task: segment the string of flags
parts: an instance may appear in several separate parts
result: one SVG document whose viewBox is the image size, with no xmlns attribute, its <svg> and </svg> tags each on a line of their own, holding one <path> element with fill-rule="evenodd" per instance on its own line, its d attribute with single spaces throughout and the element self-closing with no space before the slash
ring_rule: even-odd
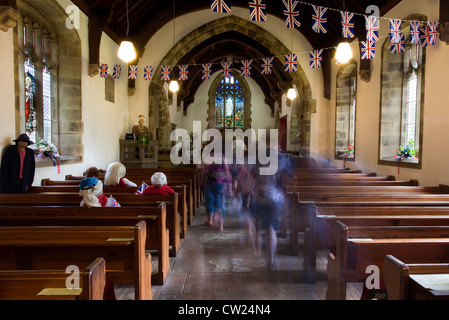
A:
<svg viewBox="0 0 449 320">
<path fill-rule="evenodd" d="M 295 0 L 282 0 L 286 28 L 301 28 L 300 15 L 298 4 L 312 5 L 312 28 L 315 33 L 322 34 L 327 34 L 327 14 L 329 10 L 339 11 L 341 16 L 341 26 L 342 36 L 347 39 L 351 39 L 355 37 L 354 26 L 354 16 L 359 14 L 326 7 Z M 405 53 L 405 37 L 400 28 L 404 20 L 364 15 L 365 19 L 366 40 L 360 42 L 361 59 L 375 59 L 375 45 L 379 38 L 379 23 L 381 19 L 390 21 L 390 53 Z M 438 22 L 408 21 L 410 25 L 410 44 L 420 44 L 424 47 L 435 45 L 437 40 L 438 34 L 437 30 Z M 248 0 L 250 21 L 267 22 L 266 7 L 266 0 Z M 323 50 L 332 48 L 326 48 L 304 52 L 309 54 L 309 67 L 313 69 L 321 68 Z M 220 13 L 231 13 L 231 0 L 210 0 L 212 12 Z M 294 72 L 298 70 L 298 53 L 284 55 L 286 72 Z M 261 73 L 267 75 L 272 73 L 274 57 L 261 58 Z M 253 59 L 241 61 L 240 76 L 245 77 L 251 77 Z M 173 66 L 164 65 L 160 67 L 162 81 L 171 81 Z M 202 72 L 202 80 L 212 79 L 212 63 L 201 64 Z M 188 80 L 189 72 L 189 65 L 179 65 L 178 70 L 178 81 Z M 224 77 L 228 78 L 232 76 L 232 62 L 220 62 Z M 147 81 L 151 80 L 155 71 L 154 66 L 143 66 L 143 79 Z M 137 80 L 138 65 L 129 65 L 128 74 L 128 79 Z M 120 79 L 122 71 L 122 65 L 113 65 L 112 75 L 113 79 Z M 109 68 L 108 64 L 100 64 L 100 77 L 104 78 L 108 76 Z"/>
</svg>

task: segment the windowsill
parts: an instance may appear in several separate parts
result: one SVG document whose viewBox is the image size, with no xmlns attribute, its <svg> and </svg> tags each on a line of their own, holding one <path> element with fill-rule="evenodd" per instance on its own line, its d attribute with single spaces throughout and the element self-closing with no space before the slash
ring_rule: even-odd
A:
<svg viewBox="0 0 449 320">
<path fill-rule="evenodd" d="M 81 162 L 82 158 L 81 157 L 69 156 L 61 156 L 60 159 L 60 165 L 65 165 L 77 163 Z M 35 158 L 35 160 L 36 168 L 45 167 L 54 167 L 53 162 L 51 158 Z"/>
<path fill-rule="evenodd" d="M 418 158 L 414 159 L 408 159 L 406 158 L 400 159 L 393 156 L 389 156 L 381 159 L 379 159 L 378 164 L 383 165 L 395 166 L 411 168 L 417 169 L 421 169 L 421 163 Z"/>
</svg>

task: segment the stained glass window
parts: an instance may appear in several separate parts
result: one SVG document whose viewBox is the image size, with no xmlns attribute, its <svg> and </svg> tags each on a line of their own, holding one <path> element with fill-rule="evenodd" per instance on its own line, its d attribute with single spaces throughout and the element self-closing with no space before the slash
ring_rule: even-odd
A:
<svg viewBox="0 0 449 320">
<path fill-rule="evenodd" d="M 223 78 L 218 85 L 216 93 L 215 106 L 215 124 L 217 128 L 244 128 L 244 102 L 243 89 L 238 80 L 233 77 L 229 78 Z"/>
<path fill-rule="evenodd" d="M 31 60 L 32 59 L 27 59 L 24 64 L 25 78 L 25 123 L 26 131 L 32 140 L 35 140 L 36 136 L 36 112 L 35 108 L 36 102 L 36 86 L 35 71 L 35 67 Z"/>
<path fill-rule="evenodd" d="M 44 136 L 44 140 L 51 141 L 52 127 L 52 102 L 51 81 L 52 77 L 46 66 L 43 71 L 43 118 Z"/>
</svg>

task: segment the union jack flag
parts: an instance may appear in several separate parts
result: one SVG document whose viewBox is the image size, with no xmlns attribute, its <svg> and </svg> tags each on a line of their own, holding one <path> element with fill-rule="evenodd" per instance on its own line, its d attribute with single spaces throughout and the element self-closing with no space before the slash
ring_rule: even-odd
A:
<svg viewBox="0 0 449 320">
<path fill-rule="evenodd" d="M 354 36 L 354 13 L 340 11 L 341 14 L 342 34 L 344 38 L 353 38 Z"/>
<path fill-rule="evenodd" d="M 310 67 L 313 68 L 321 68 L 322 56 L 323 49 L 319 49 L 321 50 L 315 50 L 310 52 Z"/>
<path fill-rule="evenodd" d="M 419 22 L 417 21 L 411 21 L 410 24 L 410 43 L 413 44 L 419 44 L 420 42 L 420 29 Z"/>
<path fill-rule="evenodd" d="M 286 55 L 285 58 L 285 71 L 290 72 L 297 71 L 297 55 L 293 53 L 292 54 Z"/>
<path fill-rule="evenodd" d="M 188 80 L 188 73 L 189 73 L 188 69 L 188 65 L 182 65 L 180 66 L 179 67 L 179 75 L 178 80 L 182 81 L 187 80 Z"/>
<path fill-rule="evenodd" d="M 377 41 L 379 40 L 378 36 L 379 26 L 379 20 L 377 17 L 373 16 L 365 16 L 366 37 L 367 42 L 368 41 Z"/>
<path fill-rule="evenodd" d="M 142 183 L 139 187 L 137 191 L 134 193 L 137 195 L 141 195 L 143 192 L 148 186 L 145 182 L 142 182 Z"/>
<path fill-rule="evenodd" d="M 285 21 L 287 28 L 295 28 L 295 26 L 300 27 L 299 15 L 299 11 L 295 10 L 299 2 L 298 1 L 290 0 L 282 0 L 283 3 L 285 8 L 283 12 L 285 17 Z"/>
<path fill-rule="evenodd" d="M 261 66 L 262 68 L 261 74 L 270 74 L 272 73 L 273 61 L 274 57 L 266 57 L 268 58 L 263 58 L 262 61 L 263 61 Z"/>
<path fill-rule="evenodd" d="M 208 80 L 212 78 L 211 70 L 212 64 L 210 63 L 206 63 L 208 64 L 202 64 L 202 80 Z"/>
<path fill-rule="evenodd" d="M 327 8 L 325 7 L 312 5 L 312 6 L 314 13 L 312 13 L 312 24 L 313 22 L 312 29 L 317 33 L 327 33 Z"/>
<path fill-rule="evenodd" d="M 228 0 L 211 0 L 211 8 L 213 12 L 224 13 L 231 13 L 231 8 L 230 1 Z"/>
<path fill-rule="evenodd" d="M 244 60 L 243 62 L 242 60 L 241 72 L 241 76 L 246 77 L 252 76 L 251 75 L 252 64 L 253 60 Z"/>
<path fill-rule="evenodd" d="M 231 66 L 232 62 L 223 62 L 221 63 L 223 70 L 223 76 L 226 78 L 230 78 L 232 77 L 231 70 Z"/>
<path fill-rule="evenodd" d="M 135 80 L 137 77 L 137 73 L 138 67 L 135 65 L 130 65 L 129 68 L 128 79 Z"/>
<path fill-rule="evenodd" d="M 250 2 L 249 0 L 250 18 L 251 20 L 260 22 L 261 21 L 267 21 L 266 10 L 266 5 L 264 0 L 251 0 Z"/>
<path fill-rule="evenodd" d="M 116 65 L 114 66 L 113 77 L 115 79 L 120 79 L 122 69 L 121 65 Z"/>
<path fill-rule="evenodd" d="M 102 64 L 100 70 L 100 77 L 105 78 L 107 77 L 108 71 L 108 64 Z"/>
<path fill-rule="evenodd" d="M 147 80 L 145 81 L 151 80 L 153 73 L 153 66 L 146 66 L 144 69 L 144 80 Z"/>
<path fill-rule="evenodd" d="M 427 41 L 429 46 L 431 45 L 435 45 L 438 34 L 437 30 L 438 22 L 428 22 L 426 28 L 426 34 L 428 39 Z"/>
<path fill-rule="evenodd" d="M 405 34 L 401 33 L 400 40 L 399 42 L 393 43 L 394 42 L 390 43 L 391 54 L 392 53 L 401 53 L 405 52 L 405 42 L 404 35 Z"/>
<path fill-rule="evenodd" d="M 121 206 L 115 198 L 111 195 L 108 199 L 108 204 L 109 202 L 112 206 L 113 207 L 121 207 Z"/>
<path fill-rule="evenodd" d="M 362 46 L 361 50 L 362 54 L 361 59 L 374 59 L 375 57 L 375 41 L 367 40 L 365 41 L 361 41 L 361 46 Z"/>
<path fill-rule="evenodd" d="M 161 80 L 164 81 L 169 81 L 170 79 L 171 67 L 168 65 L 166 65 L 161 67 Z"/>
<path fill-rule="evenodd" d="M 396 43 L 400 41 L 402 32 L 401 31 L 401 22 L 403 22 L 399 19 L 390 19 L 390 42 L 392 43 Z"/>
</svg>

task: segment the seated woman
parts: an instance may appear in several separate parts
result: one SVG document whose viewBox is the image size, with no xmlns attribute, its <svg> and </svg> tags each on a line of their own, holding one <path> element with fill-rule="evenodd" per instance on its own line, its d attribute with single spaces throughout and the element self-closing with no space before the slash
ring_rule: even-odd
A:
<svg viewBox="0 0 449 320">
<path fill-rule="evenodd" d="M 101 181 L 94 177 L 89 177 L 81 180 L 79 193 L 83 198 L 80 204 L 81 207 L 87 206 L 88 207 L 105 207 L 107 203 L 108 199 L 103 193 L 103 186 Z"/>
<path fill-rule="evenodd" d="M 155 172 L 151 178 L 151 183 L 153 184 L 144 189 L 145 190 L 141 193 L 144 194 L 162 194 L 167 195 L 175 193 L 175 191 L 167 185 L 167 179 L 165 174 L 161 172 Z"/>
<path fill-rule="evenodd" d="M 126 178 L 125 179 L 126 172 L 126 168 L 122 163 L 118 162 L 114 162 L 109 165 L 106 172 L 105 176 L 104 183 L 107 186 L 128 186 L 137 187 L 137 185 Z"/>
</svg>

